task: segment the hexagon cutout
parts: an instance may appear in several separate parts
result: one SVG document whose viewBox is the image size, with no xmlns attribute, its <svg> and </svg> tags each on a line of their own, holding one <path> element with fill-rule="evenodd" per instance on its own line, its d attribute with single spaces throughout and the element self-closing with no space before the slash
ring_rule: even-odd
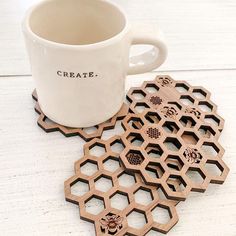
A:
<svg viewBox="0 0 236 236">
<path fill-rule="evenodd" d="M 155 144 L 149 143 L 145 149 L 145 150 L 150 158 L 160 158 L 162 156 L 163 152 L 163 151 L 159 145 L 157 144 Z"/>
<path fill-rule="evenodd" d="M 85 162 L 81 164 L 81 168 L 80 169 L 81 173 L 85 175 L 90 176 L 94 175 L 98 170 L 98 167 L 97 163 L 91 160 L 89 160 L 85 161 Z"/>
<path fill-rule="evenodd" d="M 166 146 L 168 150 L 173 151 L 178 151 L 181 147 L 182 146 L 180 142 L 179 142 L 177 138 L 169 137 L 168 136 L 164 142 L 165 147 Z"/>
<path fill-rule="evenodd" d="M 179 171 L 181 170 L 184 164 L 180 157 L 176 155 L 168 155 L 165 161 L 166 165 L 167 163 L 168 168 L 173 169 Z"/>
<path fill-rule="evenodd" d="M 95 143 L 91 146 L 89 151 L 90 155 L 98 157 L 100 157 L 104 155 L 106 151 L 105 145 L 101 143 L 95 142 L 97 143 Z"/>
<path fill-rule="evenodd" d="M 186 144 L 190 144 L 195 145 L 198 143 L 199 139 L 197 135 L 193 132 L 189 131 L 184 131 L 182 135 L 181 136 L 182 140 L 183 139 Z"/>
<path fill-rule="evenodd" d="M 152 202 L 153 198 L 152 194 L 150 190 L 145 188 L 140 188 L 134 193 L 135 201 L 136 203 L 147 206 L 148 205 Z"/>
<path fill-rule="evenodd" d="M 141 134 L 140 133 L 136 133 L 132 132 L 127 136 L 127 139 L 130 143 L 131 145 L 140 147 L 143 143 L 144 141 L 144 140 Z"/>
<path fill-rule="evenodd" d="M 119 210 L 123 210 L 128 206 L 129 202 L 128 195 L 126 193 L 119 191 L 115 193 L 110 199 L 111 203 L 111 207 Z"/>
<path fill-rule="evenodd" d="M 109 157 L 104 161 L 103 165 L 104 169 L 113 173 L 114 172 L 118 169 L 120 168 L 120 163 L 116 158 L 109 156 L 111 157 Z"/>
<path fill-rule="evenodd" d="M 165 207 L 161 205 L 156 206 L 152 211 L 151 211 L 153 219 L 156 223 L 162 224 L 166 224 L 170 221 L 171 217 L 170 216 L 170 212 L 168 208 L 169 207 Z"/>
<path fill-rule="evenodd" d="M 187 177 L 191 180 L 192 183 L 197 184 L 202 184 L 204 181 L 206 177 L 202 171 L 198 168 L 189 168 L 186 173 Z"/>
<path fill-rule="evenodd" d="M 132 96 L 135 100 L 141 100 L 147 95 L 140 89 L 135 89 L 134 91 L 133 89 Z"/>
<path fill-rule="evenodd" d="M 192 106 L 193 105 L 195 100 L 190 96 L 188 95 L 183 95 L 180 97 L 180 101 L 185 105 L 188 106 Z"/>
<path fill-rule="evenodd" d="M 143 102 L 137 102 L 134 107 L 136 111 L 136 112 L 141 113 L 146 109 L 150 107 L 145 103 Z"/>
<path fill-rule="evenodd" d="M 160 163 L 155 163 L 157 162 L 153 163 L 151 162 L 146 166 L 145 170 L 149 177 L 155 179 L 159 179 L 163 176 L 164 172 L 164 170 Z"/>
<path fill-rule="evenodd" d="M 210 142 L 204 142 L 201 148 L 204 154 L 208 156 L 216 157 L 220 150 L 214 143 Z"/>
<path fill-rule="evenodd" d="M 110 145 L 112 152 L 120 154 L 124 149 L 124 145 L 122 144 L 120 140 L 115 140 L 115 141 L 110 144 Z"/>
<path fill-rule="evenodd" d="M 128 225 L 133 228 L 137 229 L 141 229 L 145 226 L 147 222 L 145 214 L 136 210 L 133 210 L 127 217 Z"/>
<path fill-rule="evenodd" d="M 144 115 L 147 122 L 152 124 L 156 124 L 159 123 L 159 122 L 161 119 L 160 115 L 156 112 L 152 111 L 149 111 Z"/>
<path fill-rule="evenodd" d="M 199 88 L 195 88 L 194 90 L 193 88 L 193 93 L 194 97 L 196 97 L 198 99 L 205 99 L 207 95 L 207 93 L 203 90 Z"/>
<path fill-rule="evenodd" d="M 122 173 L 118 178 L 119 185 L 123 187 L 127 187 L 128 188 L 134 185 L 136 182 L 134 175 L 129 174 L 125 173 Z"/>
<path fill-rule="evenodd" d="M 175 87 L 178 92 L 183 93 L 187 92 L 189 89 L 189 88 L 185 83 L 177 82 L 175 86 Z"/>
<path fill-rule="evenodd" d="M 185 127 L 190 128 L 195 127 L 196 123 L 196 122 L 192 117 L 188 116 L 182 116 L 180 120 L 180 123 Z"/>
<path fill-rule="evenodd" d="M 162 125 L 164 126 L 162 126 L 166 133 L 176 134 L 179 130 L 180 129 L 176 123 L 174 122 L 167 121 Z"/>
<path fill-rule="evenodd" d="M 97 215 L 102 212 L 105 208 L 104 204 L 104 200 L 101 198 L 94 195 L 90 197 L 89 200 L 85 203 L 85 207 L 86 211 L 87 212 L 93 215 Z"/>
<path fill-rule="evenodd" d="M 78 179 L 75 183 L 74 182 L 71 186 L 71 193 L 76 196 L 82 196 L 88 192 L 89 190 L 89 182 L 86 180 L 79 178 Z"/>
<path fill-rule="evenodd" d="M 109 191 L 113 186 L 113 184 L 111 178 L 110 178 L 106 176 L 101 176 L 95 180 L 95 188 L 100 191 L 105 192 Z"/>
<path fill-rule="evenodd" d="M 136 129 L 140 130 L 144 124 L 142 120 L 140 119 L 142 118 L 132 116 L 128 119 L 128 123 L 127 121 L 129 128 Z"/>
<path fill-rule="evenodd" d="M 167 180 L 168 186 L 171 191 L 176 192 L 184 192 L 187 185 L 187 184 L 184 180 L 180 175 L 170 175 L 168 179 Z"/>
<path fill-rule="evenodd" d="M 145 88 L 145 90 L 149 93 L 157 93 L 159 91 L 159 87 L 154 83 L 147 82 Z"/>
<path fill-rule="evenodd" d="M 213 105 L 206 101 L 200 101 L 198 107 L 204 112 L 208 112 L 208 113 L 212 111 L 213 109 Z"/>
</svg>

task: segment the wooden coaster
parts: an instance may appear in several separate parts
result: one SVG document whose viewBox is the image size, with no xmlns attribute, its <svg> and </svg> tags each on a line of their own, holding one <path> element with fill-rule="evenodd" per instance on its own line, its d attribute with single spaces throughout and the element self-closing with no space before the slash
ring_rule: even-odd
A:
<svg viewBox="0 0 236 236">
<path fill-rule="evenodd" d="M 128 114 L 122 122 L 125 132 L 121 137 L 122 142 L 125 147 L 120 156 L 122 162 L 127 170 L 140 173 L 145 181 L 146 184 L 160 186 L 169 199 L 180 200 L 185 200 L 190 191 L 204 192 L 210 183 L 222 184 L 227 176 L 229 169 L 223 161 L 222 158 L 224 150 L 218 142 L 214 135 L 202 134 L 201 129 L 202 125 L 197 121 L 193 123 L 188 121 L 184 112 L 176 105 L 162 102 L 157 109 L 145 109 L 142 113 L 136 114 Z M 175 187 L 168 181 L 174 182 Z M 173 112 L 167 112 L 169 108 Z M 186 123 L 185 127 L 182 123 Z"/>
<path fill-rule="evenodd" d="M 201 123 L 203 132 L 210 134 L 218 138 L 223 128 L 224 124 L 224 120 L 216 113 L 217 107 L 210 99 L 210 92 L 204 88 L 199 86 L 190 86 L 187 82 L 183 81 L 177 81 L 173 80 L 170 76 L 166 75 L 160 75 L 162 76 L 157 76 L 155 80 L 151 81 L 145 81 L 141 87 L 135 87 L 130 89 L 127 95 L 127 99 L 130 103 L 130 110 L 134 113 L 138 113 L 143 111 L 144 109 L 149 108 L 156 110 L 162 109 L 163 113 L 170 117 L 176 115 L 176 107 L 180 110 L 183 115 L 183 125 L 187 126 L 187 127 L 191 126 L 191 123 Z M 165 107 L 161 106 L 165 103 Z"/>
<path fill-rule="evenodd" d="M 72 128 L 60 125 L 48 119 L 46 115 L 44 114 L 40 108 L 36 91 L 35 89 L 32 94 L 33 99 L 36 101 L 35 107 L 35 111 L 39 114 L 39 117 L 37 121 L 38 125 L 47 133 L 56 131 L 60 131 L 64 136 L 68 137 L 75 136 L 79 136 L 86 141 L 88 141 L 92 139 L 97 137 L 101 137 L 103 133 L 103 131 L 107 130 L 112 129 L 115 127 L 117 121 L 122 119 L 127 115 L 128 111 L 128 105 L 124 104 L 123 105 L 119 112 L 113 117 L 107 121 L 93 127 L 87 128 Z"/>
<path fill-rule="evenodd" d="M 105 141 L 98 139 L 94 139 L 84 146 L 84 157 L 75 163 L 75 175 L 65 182 L 65 194 L 66 200 L 80 206 L 80 218 L 95 224 L 96 235 L 117 235 L 121 236 L 126 235 L 140 236 L 145 235 L 151 230 L 163 233 L 167 233 L 178 221 L 178 217 L 176 212 L 175 205 L 179 202 L 166 199 L 160 188 L 145 185 L 140 175 L 128 172 L 121 165 L 119 156 L 124 147 L 119 136 L 115 136 Z"/>
</svg>

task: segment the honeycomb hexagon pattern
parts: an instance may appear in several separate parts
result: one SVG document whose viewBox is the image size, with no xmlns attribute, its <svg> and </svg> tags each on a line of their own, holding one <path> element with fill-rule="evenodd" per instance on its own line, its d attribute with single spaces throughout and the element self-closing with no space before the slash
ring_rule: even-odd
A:
<svg viewBox="0 0 236 236">
<path fill-rule="evenodd" d="M 201 126 L 195 117 L 195 124 L 183 126 L 181 122 L 183 118 L 182 111 L 172 104 L 174 112 L 167 116 L 163 109 L 167 104 L 163 103 L 158 110 L 146 109 L 141 113 L 135 114 L 128 114 L 122 122 L 125 132 L 121 137 L 124 148 L 120 155 L 120 157 L 126 169 L 131 171 L 140 173 L 147 184 L 160 186 L 168 197 L 169 199 L 180 200 L 185 200 L 190 191 L 204 192 L 209 183 L 213 183 L 222 184 L 227 176 L 229 169 L 222 159 L 224 152 L 223 148 L 213 136 L 209 137 L 203 137 L 199 130 Z M 135 161 L 130 161 L 130 157 L 135 157 Z"/>
<path fill-rule="evenodd" d="M 166 75 L 160 75 L 162 76 L 157 76 L 155 80 L 151 81 L 147 81 L 143 83 L 141 87 L 134 87 L 129 90 L 127 94 L 127 99 L 130 103 L 130 110 L 134 113 L 140 113 L 149 108 L 156 110 L 162 110 L 162 113 L 167 117 L 174 118 L 177 114 L 176 108 L 181 111 L 183 115 L 182 124 L 189 127 L 196 122 L 201 124 L 201 128 L 202 134 L 206 136 L 211 135 L 218 138 L 223 128 L 224 124 L 224 120 L 216 113 L 217 107 L 210 99 L 210 92 L 204 88 L 200 86 L 190 86 L 187 82 L 183 81 L 177 81 L 173 80 L 170 76 Z"/>
<path fill-rule="evenodd" d="M 75 163 L 75 175 L 65 182 L 65 192 L 66 200 L 75 204 L 79 205 L 81 218 L 95 224 L 96 235 L 131 235 L 138 236 L 147 234 L 151 230 L 159 232 L 166 233 L 178 222 L 178 218 L 175 206 L 178 202 L 166 199 L 160 187 L 148 186 L 142 181 L 141 175 L 127 172 L 121 164 L 119 157 L 124 148 L 120 136 L 115 136 L 105 141 L 98 139 L 93 139 L 84 146 L 84 157 Z M 104 147 L 105 150 L 103 154 L 98 156 L 91 155 L 90 150 L 95 147 Z M 87 171 L 83 168 L 87 166 Z"/>
</svg>

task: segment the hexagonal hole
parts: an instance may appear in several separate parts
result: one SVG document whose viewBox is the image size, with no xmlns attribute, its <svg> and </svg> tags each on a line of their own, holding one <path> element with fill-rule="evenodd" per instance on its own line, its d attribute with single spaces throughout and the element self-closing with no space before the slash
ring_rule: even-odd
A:
<svg viewBox="0 0 236 236">
<path fill-rule="evenodd" d="M 218 163 L 220 162 L 209 160 L 208 160 L 205 165 L 205 170 L 206 168 L 207 172 L 214 176 L 221 176 L 223 171 L 224 171 L 224 168 Z"/>
<path fill-rule="evenodd" d="M 122 125 L 120 120 L 117 120 L 115 124 L 115 127 L 111 129 L 106 129 L 108 130 L 104 129 L 103 131 L 101 139 L 103 140 L 107 140 L 113 137 L 115 133 L 115 135 L 120 135 L 124 133 L 124 129 Z"/>
<path fill-rule="evenodd" d="M 216 133 L 213 129 L 213 128 L 207 125 L 203 125 L 198 129 L 200 130 L 198 130 L 200 134 L 204 137 L 209 138 L 212 136 L 215 136 L 216 134 Z"/>
<path fill-rule="evenodd" d="M 141 113 L 146 109 L 150 107 L 145 103 L 143 102 L 137 102 L 135 106 L 135 108 L 136 112 Z"/>
<path fill-rule="evenodd" d="M 86 212 L 91 213 L 89 214 L 97 215 L 102 212 L 105 208 L 104 205 L 104 201 L 102 197 L 99 197 L 94 195 L 92 196 L 86 201 L 85 206 Z"/>
<path fill-rule="evenodd" d="M 216 157 L 220 150 L 214 143 L 210 142 L 204 142 L 201 148 L 203 152 L 207 155 L 211 156 Z"/>
<path fill-rule="evenodd" d="M 120 191 L 117 192 L 113 195 L 112 195 L 110 199 L 111 203 L 111 207 L 112 207 L 119 210 L 124 210 L 129 204 L 128 194 Z"/>
<path fill-rule="evenodd" d="M 140 133 L 136 133 L 132 132 L 127 136 L 127 140 L 130 140 L 128 141 L 132 144 L 131 145 L 140 147 L 143 143 L 144 141 L 144 140 L 141 134 Z"/>
<path fill-rule="evenodd" d="M 153 163 L 151 162 L 146 166 L 145 170 L 146 172 L 149 176 L 150 177 L 154 179 L 159 179 L 163 176 L 164 172 L 164 170 L 160 163 L 155 163 L 157 162 Z"/>
<path fill-rule="evenodd" d="M 182 146 L 180 142 L 179 143 L 178 139 L 171 137 L 167 137 L 164 142 L 164 145 L 169 149 L 167 150 L 174 151 L 178 151 L 181 147 Z"/>
<path fill-rule="evenodd" d="M 159 199 L 162 200 L 167 200 L 167 198 L 164 192 L 163 193 L 163 189 L 159 186 L 158 188 L 157 186 L 157 191 Z"/>
<path fill-rule="evenodd" d="M 154 221 L 161 224 L 166 224 L 170 221 L 171 217 L 171 214 L 168 207 L 163 205 L 158 204 L 160 205 L 157 206 L 151 211 L 152 215 Z"/>
<path fill-rule="evenodd" d="M 196 145 L 198 143 L 199 139 L 197 135 L 193 132 L 189 131 L 184 131 L 181 137 L 184 141 L 186 144 L 191 144 Z"/>
<path fill-rule="evenodd" d="M 97 163 L 91 160 L 87 160 L 87 161 L 81 164 L 81 168 L 80 169 L 82 174 L 89 176 L 91 176 L 95 174 L 98 170 L 98 166 Z"/>
<path fill-rule="evenodd" d="M 141 229 L 142 228 L 146 225 L 147 221 L 145 214 L 142 212 L 137 210 L 133 210 L 127 217 L 128 225 L 133 228 L 137 229 Z"/>
<path fill-rule="evenodd" d="M 193 105 L 195 100 L 190 96 L 188 95 L 183 95 L 180 97 L 180 101 L 185 105 L 188 106 L 192 106 Z"/>
<path fill-rule="evenodd" d="M 184 180 L 180 175 L 170 175 L 168 179 L 167 180 L 168 185 L 171 191 L 176 192 L 183 192 L 185 189 L 187 185 L 187 184 Z"/>
<path fill-rule="evenodd" d="M 211 112 L 213 109 L 213 105 L 206 101 L 200 101 L 199 104 L 199 108 L 204 112 Z"/>
<path fill-rule="evenodd" d="M 157 93 L 159 91 L 159 87 L 154 83 L 150 83 L 150 82 L 146 84 L 145 88 L 148 93 Z"/>
<path fill-rule="evenodd" d="M 220 119 L 218 118 L 214 115 L 205 115 L 204 121 L 207 123 L 208 123 L 214 126 L 219 126 L 220 122 Z"/>
<path fill-rule="evenodd" d="M 119 140 L 115 140 L 115 141 L 110 144 L 110 145 L 112 152 L 120 154 L 124 149 L 124 147 L 123 143 Z"/>
<path fill-rule="evenodd" d="M 188 116 L 182 116 L 180 120 L 181 124 L 185 127 L 190 128 L 194 127 L 196 124 L 196 122 L 192 117 Z"/>
<path fill-rule="evenodd" d="M 128 124 L 130 128 L 136 129 L 140 130 L 138 129 L 141 129 L 144 124 L 142 120 L 140 119 L 142 118 L 134 117 L 130 117 L 129 121 L 128 119 Z"/>
<path fill-rule="evenodd" d="M 187 92 L 189 89 L 189 87 L 184 83 L 176 83 L 175 87 L 178 92 L 183 93 Z"/>
<path fill-rule="evenodd" d="M 136 182 L 135 176 L 132 174 L 130 174 L 123 172 L 118 178 L 119 185 L 123 187 L 127 187 L 128 188 L 134 185 Z"/>
<path fill-rule="evenodd" d="M 182 106 L 179 102 L 175 101 L 169 101 L 168 104 L 175 105 L 180 111 L 182 108 Z"/>
<path fill-rule="evenodd" d="M 115 172 L 116 170 L 120 168 L 120 163 L 118 159 L 114 157 L 110 156 L 109 158 L 104 161 L 103 165 L 104 169 L 111 172 Z"/>
<path fill-rule="evenodd" d="M 82 196 L 88 192 L 89 190 L 89 182 L 86 180 L 79 178 L 73 183 L 72 182 L 71 189 L 71 193 L 74 195 L 78 196 Z"/>
<path fill-rule="evenodd" d="M 103 175 L 95 179 L 95 188 L 100 191 L 105 192 L 109 191 L 113 186 L 112 179 L 110 177 Z"/>
<path fill-rule="evenodd" d="M 180 157 L 178 156 L 172 155 L 168 155 L 168 156 L 165 161 L 166 165 L 167 163 L 168 168 L 180 171 L 182 168 L 184 164 Z"/>
<path fill-rule="evenodd" d="M 146 148 L 145 149 L 149 157 L 154 158 L 160 158 L 162 156 L 163 152 L 163 151 L 158 144 L 150 144 L 152 143 L 148 144 Z"/>
<path fill-rule="evenodd" d="M 194 183 L 198 184 L 202 184 L 204 181 L 204 180 L 206 177 L 200 169 L 196 168 L 194 168 L 190 167 L 187 171 L 186 174 L 190 180 Z"/>
<path fill-rule="evenodd" d="M 174 122 L 167 121 L 163 124 L 162 128 L 163 126 L 163 128 L 167 133 L 171 133 L 176 134 L 179 130 L 179 129 L 178 125 Z"/>
<path fill-rule="evenodd" d="M 98 128 L 97 126 L 93 126 L 91 127 L 83 128 L 83 131 L 88 134 L 95 134 L 93 133 L 97 132 Z"/>
<path fill-rule="evenodd" d="M 141 100 L 147 95 L 140 89 L 135 89 L 132 93 L 132 97 L 136 100 Z"/>
<path fill-rule="evenodd" d="M 144 158 L 141 152 L 137 150 L 129 150 L 129 151 L 126 155 L 127 161 L 128 159 L 129 164 L 134 165 L 141 165 L 144 160 Z"/>
<path fill-rule="evenodd" d="M 194 88 L 196 89 L 193 89 L 193 94 L 196 98 L 200 99 L 204 99 L 207 95 L 207 93 L 203 90 L 198 88 Z"/>
<path fill-rule="evenodd" d="M 145 114 L 145 118 L 148 122 L 149 123 L 153 124 L 153 123 L 155 124 L 160 123 L 158 122 L 162 119 L 161 118 L 157 112 L 150 111 Z"/>
<path fill-rule="evenodd" d="M 134 193 L 135 201 L 136 203 L 147 206 L 148 205 L 152 202 L 153 198 L 153 196 L 151 190 L 147 188 L 142 187 L 140 188 Z"/>
<path fill-rule="evenodd" d="M 100 157 L 105 154 L 106 150 L 105 145 L 101 143 L 97 142 L 93 144 L 89 149 L 90 149 L 89 151 L 90 155 L 98 157 Z"/>
</svg>

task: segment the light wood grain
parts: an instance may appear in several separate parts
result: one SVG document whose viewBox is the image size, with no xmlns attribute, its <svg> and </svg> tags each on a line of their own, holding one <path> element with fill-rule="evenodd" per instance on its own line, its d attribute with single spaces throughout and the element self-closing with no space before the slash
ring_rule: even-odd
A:
<svg viewBox="0 0 236 236">
<path fill-rule="evenodd" d="M 179 70 L 236 68 L 236 5 L 234 0 L 217 1 L 213 0 L 184 0 L 180 1 L 170 0 L 113 0 L 126 11 L 131 22 L 136 24 L 159 25 L 165 33 L 169 51 L 169 56 L 167 61 L 159 70 Z M 30 69 L 21 32 L 21 20 L 26 9 L 34 3 L 40 0 L 0 0 L 0 75 L 9 75 L 30 74 Z M 132 50 L 135 52 L 140 50 Z"/>
<path fill-rule="evenodd" d="M 2 77 L 0 81 L 0 208 L 0 229 L 1 235 L 12 236 L 17 234 L 21 236 L 36 235 L 65 235 L 94 236 L 93 225 L 79 219 L 79 211 L 77 207 L 64 201 L 63 181 L 73 175 L 73 163 L 81 157 L 83 141 L 77 137 L 66 138 L 58 132 L 46 134 L 36 125 L 37 116 L 33 109 L 33 104 L 31 95 L 34 85 L 31 77 L 12 77 L 8 78 Z M 212 92 L 212 99 L 218 106 L 219 113 L 225 118 L 226 122 L 220 141 L 226 150 L 224 160 L 232 170 L 223 186 L 213 185 L 203 194 L 192 194 L 185 202 L 180 204 L 177 208 L 181 220 L 168 235 L 179 236 L 188 235 L 201 236 L 219 236 L 223 235 L 236 236 L 236 191 L 235 187 L 236 175 L 236 156 L 235 141 L 236 125 L 235 120 L 236 102 L 236 70 L 233 71 L 187 72 L 176 72 L 169 73 L 174 79 L 185 80 L 194 85 L 202 85 Z M 150 73 L 145 75 L 133 76 L 127 79 L 127 89 L 131 86 L 140 86 L 143 80 L 148 80 L 154 78 L 156 74 Z M 109 131 L 109 137 L 113 133 Z M 108 138 L 107 133 L 103 136 Z M 151 233 L 148 235 L 158 235 Z"/>
</svg>

